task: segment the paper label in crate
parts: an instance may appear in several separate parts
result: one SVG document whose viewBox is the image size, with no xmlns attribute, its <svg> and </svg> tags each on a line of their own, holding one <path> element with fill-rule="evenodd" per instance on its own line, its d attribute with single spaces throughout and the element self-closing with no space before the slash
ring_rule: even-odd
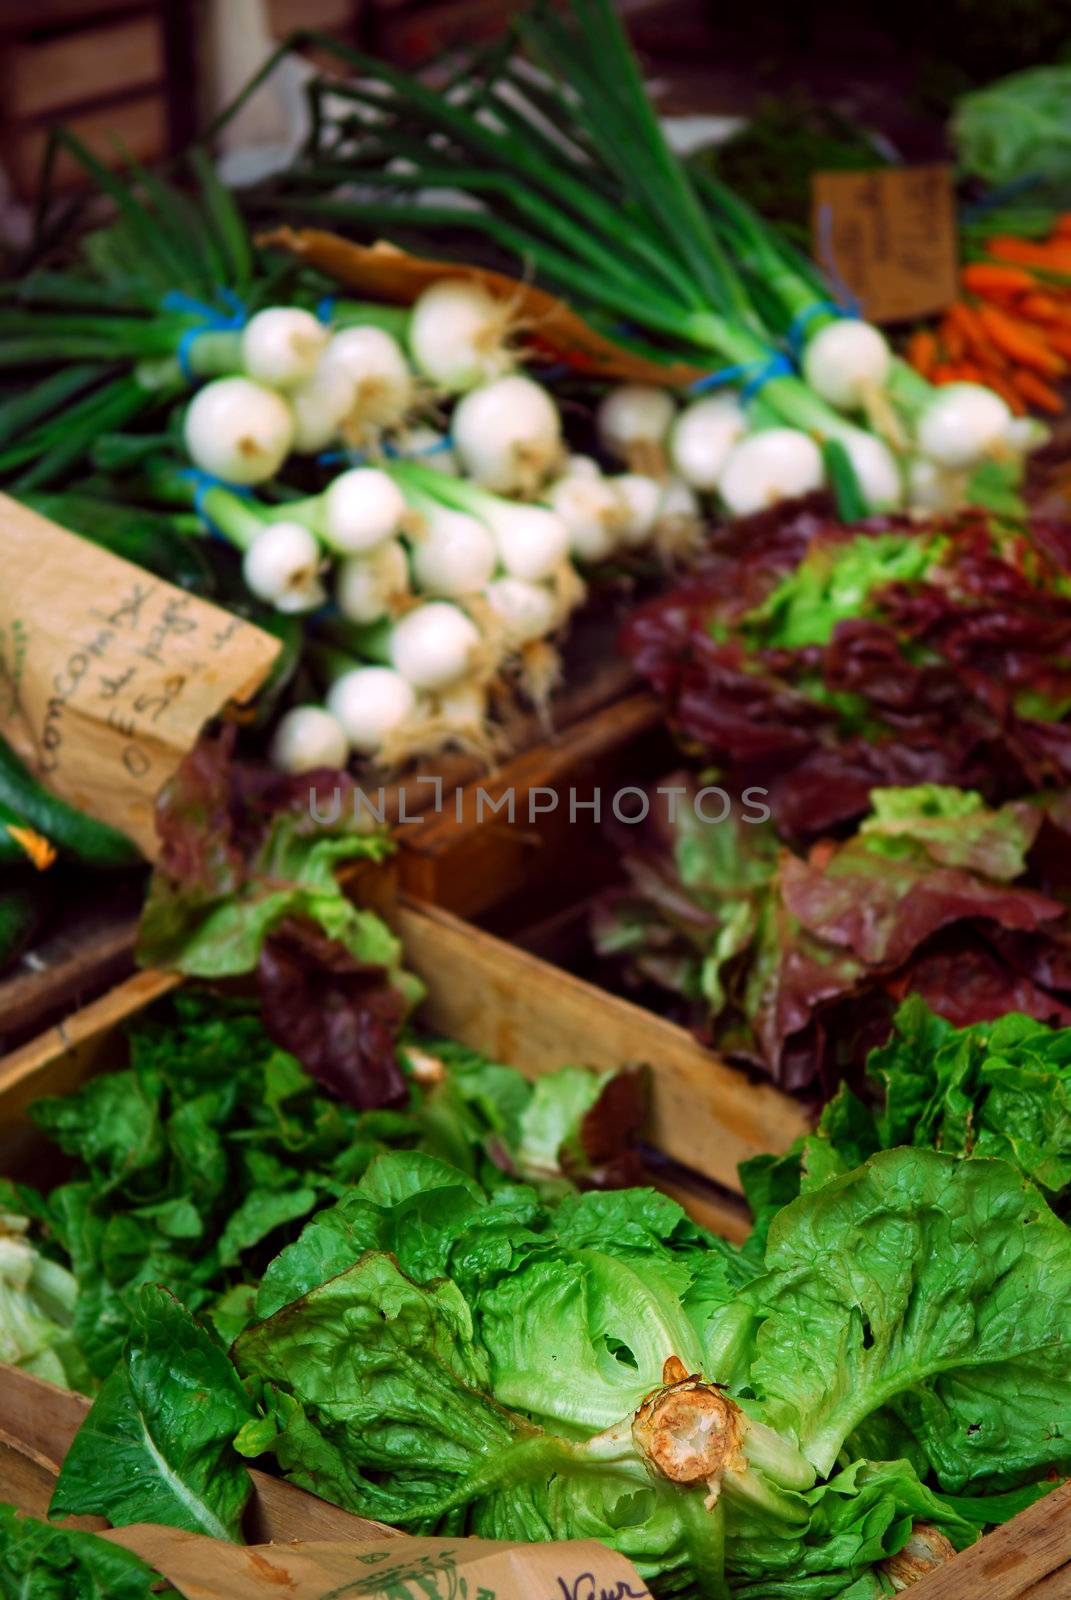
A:
<svg viewBox="0 0 1071 1600">
<path fill-rule="evenodd" d="M 225 1544 L 208 1537 L 154 1525 L 136 1525 L 102 1535 L 137 1553 L 189 1600 L 261 1600 L 285 1594 L 287 1600 L 463 1600 L 640 1600 L 650 1593 L 630 1562 L 594 1540 L 522 1545 L 503 1541 L 396 1536 L 385 1541 L 313 1541 L 243 1547 Z"/>
<path fill-rule="evenodd" d="M 953 174 L 948 165 L 933 165 L 815 173 L 812 180 L 812 254 L 840 299 L 854 299 L 862 316 L 871 322 L 892 322 L 930 315 L 945 309 L 957 295 L 958 265 Z"/>
<path fill-rule="evenodd" d="M 230 700 L 246 701 L 264 680 L 281 644 L 262 630 L 79 537 L 6 496 L 0 494 L 0 550 L 5 564 L 0 590 L 0 731 L 43 784 L 64 800 L 129 835 L 150 858 L 157 852 L 152 803 L 208 720 Z"/>
</svg>

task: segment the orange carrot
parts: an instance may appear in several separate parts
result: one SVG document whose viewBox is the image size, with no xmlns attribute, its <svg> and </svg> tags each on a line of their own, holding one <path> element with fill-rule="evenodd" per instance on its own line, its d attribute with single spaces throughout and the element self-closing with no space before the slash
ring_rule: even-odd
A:
<svg viewBox="0 0 1071 1600">
<path fill-rule="evenodd" d="M 966 355 L 967 343 L 963 331 L 955 321 L 947 315 L 941 326 L 941 339 L 948 356 L 953 363 L 958 362 Z"/>
<path fill-rule="evenodd" d="M 1020 300 L 1017 307 L 1018 314 L 1030 321 L 1046 324 L 1060 320 L 1064 313 L 1060 304 L 1049 295 L 1041 293 L 1030 293 Z"/>
<path fill-rule="evenodd" d="M 1047 377 L 1059 376 L 1066 368 L 1063 359 L 1047 347 L 1035 331 L 991 305 L 980 303 L 976 311 L 985 331 L 1001 353 L 1020 365 L 1027 367 Z"/>
<path fill-rule="evenodd" d="M 1029 293 L 1037 288 L 1037 281 L 1032 274 L 1022 268 L 999 263 L 975 262 L 964 266 L 961 272 L 961 281 L 964 288 L 973 293 L 985 296 L 994 294 L 1002 297 L 1007 294 Z"/>
<path fill-rule="evenodd" d="M 973 307 L 962 301 L 956 301 L 950 306 L 946 315 L 948 320 L 956 325 L 962 333 L 968 352 L 973 356 L 986 358 L 995 362 L 999 360 L 994 345 L 987 335 Z"/>
<path fill-rule="evenodd" d="M 997 236 L 986 241 L 987 252 L 999 261 L 1056 273 L 1071 273 L 1071 236 L 1057 237 L 1050 241 L 1040 242 L 1024 240 L 1009 236 Z"/>
<path fill-rule="evenodd" d="M 1065 326 L 1049 325 L 1042 331 L 1041 336 L 1049 348 L 1067 361 L 1071 361 L 1071 325 Z"/>
<path fill-rule="evenodd" d="M 941 361 L 934 366 L 930 374 L 930 381 L 937 385 L 957 381 L 959 372 L 958 364 L 954 362 Z"/>
<path fill-rule="evenodd" d="M 920 328 L 911 335 L 907 344 L 906 353 L 909 363 L 924 377 L 930 377 L 937 359 L 938 352 L 936 336 L 930 329 Z"/>
<path fill-rule="evenodd" d="M 1012 380 L 1019 393 L 1032 405 L 1054 415 L 1064 411 L 1064 402 L 1062 396 L 1050 385 L 1037 376 L 1036 372 L 1024 367 L 1017 367 L 1012 370 Z"/>
</svg>

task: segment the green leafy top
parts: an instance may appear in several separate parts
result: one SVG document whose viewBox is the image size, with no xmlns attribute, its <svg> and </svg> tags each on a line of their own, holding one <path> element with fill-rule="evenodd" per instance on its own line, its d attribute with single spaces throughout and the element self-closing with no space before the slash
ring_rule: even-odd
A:
<svg viewBox="0 0 1071 1600">
<path fill-rule="evenodd" d="M 782 1210 L 770 1226 L 764 1274 L 748 1291 L 760 1320 L 750 1377 L 770 1423 L 793 1436 L 821 1474 L 827 1473 L 856 1428 L 890 1403 L 925 1451 L 943 1487 L 956 1492 L 971 1484 L 1003 1489 L 1052 1469 L 1071 1469 L 1071 1440 L 1063 1437 L 1071 1347 L 1067 1310 L 1071 1271 L 1071 1231 L 1053 1215 L 1037 1191 L 1002 1162 L 957 1160 L 931 1151 L 900 1149 L 876 1154 L 864 1166 L 816 1187 Z"/>
<path fill-rule="evenodd" d="M 762 1252 L 770 1219 L 802 1190 L 808 1192 L 832 1177 L 854 1169 L 878 1150 L 907 1146 L 938 1150 L 958 1157 L 995 1157 L 1006 1161 L 1040 1188 L 1059 1215 L 1066 1214 L 1071 1186 L 1071 1027 L 1053 1027 L 1017 1013 L 959 1028 L 934 1013 L 920 996 L 910 996 L 897 1011 L 888 1043 L 869 1052 L 866 1076 L 878 1096 L 876 1105 L 865 1102 L 843 1084 L 823 1110 L 816 1130 L 781 1157 L 761 1156 L 741 1165 L 741 1178 L 757 1225 L 747 1248 L 752 1257 Z"/>
<path fill-rule="evenodd" d="M 241 1515 L 252 1487 L 248 1474 L 232 1450 L 232 1439 L 251 1418 L 252 1406 L 218 1340 L 195 1322 L 166 1288 L 149 1284 L 141 1290 L 119 1364 L 108 1378 L 66 1455 L 50 1508 L 50 1515 L 92 1513 L 105 1516 L 115 1525 L 148 1522 L 183 1528 L 220 1539 L 238 1540 Z"/>
<path fill-rule="evenodd" d="M 868 615 L 868 597 L 891 583 L 913 581 L 924 577 L 941 557 L 942 540 L 913 531 L 866 533 L 844 542 L 814 542 L 793 572 L 783 578 L 762 603 L 744 618 L 743 633 L 753 647 L 795 649 L 810 645 L 828 645 L 839 622 Z"/>
<path fill-rule="evenodd" d="M 951 126 L 961 169 L 995 187 L 1032 179 L 1048 181 L 1056 201 L 1065 196 L 1071 167 L 1071 64 L 1029 68 L 961 97 L 956 106 Z M 1036 187 L 1030 199 L 1040 197 Z"/>
<path fill-rule="evenodd" d="M 574 1181 L 618 1181 L 629 1173 L 645 1102 L 637 1076 L 567 1068 L 531 1085 L 518 1072 L 451 1043 L 411 1039 L 400 1048 L 407 1098 L 396 1108 L 363 1112 L 322 1092 L 296 1059 L 270 1040 L 253 1001 L 186 989 L 130 1028 L 130 1066 L 94 1077 L 72 1095 L 39 1099 L 30 1110 L 35 1123 L 80 1167 L 45 1198 L 25 1188 L 9 1202 L 33 1213 L 69 1257 L 74 1275 L 30 1252 L 35 1319 L 10 1321 L 11 1355 L 52 1379 L 84 1386 L 109 1373 L 119 1353 L 142 1284 L 162 1282 L 231 1338 L 247 1319 L 262 1269 L 307 1217 L 347 1193 L 377 1155 L 394 1148 L 417 1149 L 451 1163 L 450 1173 L 477 1193 L 528 1177 L 549 1193 L 571 1191 Z M 8 1247 L 22 1263 L 30 1248 L 13 1240 Z"/>
<path fill-rule="evenodd" d="M 157 1576 L 138 1556 L 91 1533 L 57 1527 L 31 1517 L 19 1515 L 13 1506 L 0 1503 L 0 1578 L 4 1595 L 23 1600 L 149 1600 L 159 1581 Z"/>
</svg>

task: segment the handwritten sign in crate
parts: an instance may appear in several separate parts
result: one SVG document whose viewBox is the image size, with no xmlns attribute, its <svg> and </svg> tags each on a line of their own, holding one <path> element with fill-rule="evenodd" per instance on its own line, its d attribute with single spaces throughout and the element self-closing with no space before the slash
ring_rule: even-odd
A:
<svg viewBox="0 0 1071 1600">
<path fill-rule="evenodd" d="M 0 731 L 47 786 L 65 800 L 130 835 L 150 857 L 157 847 L 151 811 L 156 794 L 194 742 L 203 724 L 229 700 L 246 700 L 264 680 L 280 643 L 256 627 L 81 538 L 5 496 L 0 496 L 0 544 L 5 556 L 5 581 L 0 587 Z"/>
<path fill-rule="evenodd" d="M 952 173 L 948 166 L 936 165 L 816 173 L 812 181 L 812 251 L 839 297 L 857 301 L 861 315 L 873 322 L 892 322 L 930 315 L 945 308 L 957 294 L 957 241 Z"/>
</svg>

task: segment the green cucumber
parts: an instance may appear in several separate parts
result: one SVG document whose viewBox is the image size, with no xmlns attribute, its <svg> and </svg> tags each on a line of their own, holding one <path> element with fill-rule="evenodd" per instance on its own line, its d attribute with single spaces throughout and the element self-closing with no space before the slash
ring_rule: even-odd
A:
<svg viewBox="0 0 1071 1600">
<path fill-rule="evenodd" d="M 82 813 L 45 789 L 26 768 L 4 740 L 0 737 L 0 802 L 18 814 L 26 824 L 52 841 L 59 850 L 90 866 L 113 867 L 132 865 L 141 860 L 140 854 L 130 840 L 117 830 Z"/>
<path fill-rule="evenodd" d="M 42 881 L 27 880 L 0 887 L 0 972 L 11 965 L 30 944 L 43 922 L 52 904 L 52 890 Z"/>
<path fill-rule="evenodd" d="M 23 814 L 12 807 L 0 802 L 0 865 L 26 864 L 29 859 L 26 849 L 9 831 L 9 827 L 26 828 L 30 826 Z"/>
</svg>

